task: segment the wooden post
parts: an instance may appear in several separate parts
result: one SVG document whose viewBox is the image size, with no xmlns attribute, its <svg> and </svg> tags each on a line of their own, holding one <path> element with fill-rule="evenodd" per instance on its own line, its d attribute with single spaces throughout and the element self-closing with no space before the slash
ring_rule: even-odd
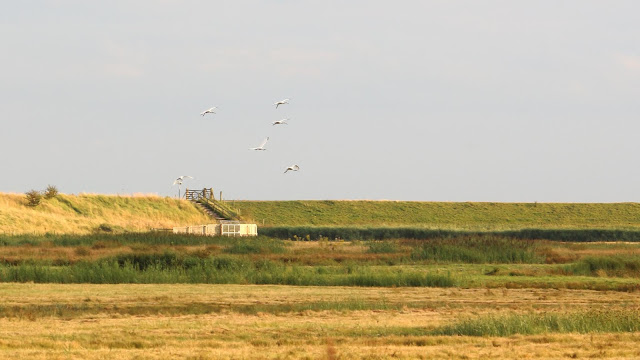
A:
<svg viewBox="0 0 640 360">
<path fill-rule="evenodd" d="M 222 191 L 220 191 L 220 195 L 219 195 L 220 197 L 220 201 L 224 200 L 223 199 L 222 195 Z"/>
</svg>

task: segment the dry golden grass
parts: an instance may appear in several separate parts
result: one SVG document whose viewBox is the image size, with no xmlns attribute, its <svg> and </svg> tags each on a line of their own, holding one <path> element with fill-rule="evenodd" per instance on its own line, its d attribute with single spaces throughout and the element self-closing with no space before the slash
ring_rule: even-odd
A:
<svg viewBox="0 0 640 360">
<path fill-rule="evenodd" d="M 148 231 L 153 228 L 166 228 L 211 222 L 209 218 L 188 201 L 152 195 L 135 194 L 130 196 L 114 195 L 99 195 L 91 194 L 69 195 L 61 194 L 52 199 L 43 200 L 41 204 L 35 207 L 27 206 L 24 194 L 8 194 L 0 193 L 0 234 L 42 234 L 47 233 L 70 234 L 88 234 L 99 230 L 101 224 L 115 231 Z"/>
<path fill-rule="evenodd" d="M 572 358 L 631 359 L 640 356 L 640 333 L 578 335 L 574 334 L 548 334 L 527 336 L 485 337 L 401 335 L 393 329 L 431 329 L 470 316 L 519 312 L 573 311 L 640 307 L 638 294 L 563 290 L 541 290 L 402 288 L 389 289 L 371 288 L 266 286 L 232 285 L 76 285 L 0 284 L 0 308 L 24 308 L 23 313 L 0 317 L 0 358 L 68 359 L 136 358 L 151 359 L 177 358 L 212 359 L 381 359 L 394 358 L 407 359 Z M 402 305 L 389 310 L 342 310 L 242 313 L 233 309 L 241 305 L 262 307 L 270 305 L 322 302 L 353 301 Z M 75 306 L 89 311 L 79 311 L 68 316 L 44 316 L 34 311 L 45 306 Z M 199 314 L 189 314 L 190 307 L 220 305 L 222 310 Z M 137 315 L 130 310 L 141 307 L 156 310 Z M 167 310 L 177 306 L 185 312 Z"/>
</svg>

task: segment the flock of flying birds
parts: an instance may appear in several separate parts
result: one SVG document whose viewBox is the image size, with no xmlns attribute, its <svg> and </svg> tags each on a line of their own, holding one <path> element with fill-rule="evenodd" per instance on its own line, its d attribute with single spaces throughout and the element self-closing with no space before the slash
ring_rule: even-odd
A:
<svg viewBox="0 0 640 360">
<path fill-rule="evenodd" d="M 249 148 L 250 150 L 263 151 L 267 150 L 265 146 L 269 140 L 269 137 L 266 137 L 264 141 L 257 147 Z M 177 178 L 172 184 L 181 186 L 186 178 L 193 179 L 193 177 L 186 175 L 182 175 Z M 204 116 L 208 114 L 216 114 L 217 107 L 212 107 L 200 113 L 201 116 Z M 272 126 L 279 125 L 288 125 L 288 118 L 283 119 L 272 122 Z M 285 175 L 288 171 L 299 171 L 300 167 L 296 164 L 288 167 L 284 170 Z M 289 104 L 290 99 L 289 98 L 278 101 L 275 103 L 276 109 L 281 105 Z"/>
</svg>

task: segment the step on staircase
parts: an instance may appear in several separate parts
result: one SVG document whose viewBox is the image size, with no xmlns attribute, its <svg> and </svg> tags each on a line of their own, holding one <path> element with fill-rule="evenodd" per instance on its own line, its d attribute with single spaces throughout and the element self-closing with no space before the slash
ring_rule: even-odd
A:
<svg viewBox="0 0 640 360">
<path fill-rule="evenodd" d="M 219 222 L 221 221 L 228 220 L 212 210 L 211 209 L 200 202 L 196 201 L 191 201 L 206 214 L 211 218 L 214 219 Z"/>
</svg>

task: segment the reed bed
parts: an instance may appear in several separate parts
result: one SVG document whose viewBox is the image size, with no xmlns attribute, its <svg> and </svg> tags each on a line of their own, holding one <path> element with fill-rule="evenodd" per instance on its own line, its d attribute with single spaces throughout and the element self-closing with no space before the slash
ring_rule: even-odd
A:
<svg viewBox="0 0 640 360">
<path fill-rule="evenodd" d="M 428 260 L 436 262 L 475 263 L 527 263 L 531 264 L 544 262 L 544 258 L 537 253 L 537 244 L 535 241 L 493 236 L 466 236 L 455 238 L 439 239 L 423 242 L 413 249 L 410 257 L 414 260 Z"/>
<path fill-rule="evenodd" d="M 604 333 L 635 332 L 640 331 L 640 312 L 637 308 L 627 310 L 602 310 L 585 312 L 565 313 L 535 313 L 481 316 L 476 318 L 463 320 L 451 325 L 443 326 L 430 332 L 431 335 L 484 336 L 497 336 L 528 335 L 552 333 L 578 333 L 582 334 L 593 333 Z"/>
<path fill-rule="evenodd" d="M 627 277 L 640 277 L 640 255 L 619 255 L 615 256 L 590 256 L 583 258 L 576 262 L 565 266 L 561 268 L 561 272 L 565 274 L 589 276 Z"/>
<path fill-rule="evenodd" d="M 251 284 L 266 284 L 316 286 L 363 286 L 386 287 L 451 287 L 457 283 L 450 275 L 431 274 L 420 271 L 405 271 L 399 272 L 392 269 L 370 269 L 366 267 L 314 267 L 290 266 L 266 260 L 261 260 L 253 262 L 247 259 L 228 256 L 220 256 L 203 259 L 188 257 L 181 259 L 170 254 L 163 254 L 152 262 L 148 262 L 148 257 L 138 257 L 120 262 L 116 260 L 111 261 L 85 262 L 62 266 L 51 266 L 27 263 L 0 266 L 0 282 L 70 283 L 115 284 L 133 283 L 146 284 L 162 283 Z"/>
<path fill-rule="evenodd" d="M 598 229 L 538 229 L 534 228 L 517 230 L 488 230 L 480 231 L 433 229 L 417 227 L 324 227 L 302 226 L 278 226 L 276 227 L 263 227 L 259 229 L 260 234 L 274 238 L 300 240 L 317 240 L 326 238 L 330 240 L 380 240 L 405 238 L 425 240 L 469 236 L 496 236 L 527 240 L 545 240 L 569 242 L 602 242 L 607 241 L 640 242 L 640 230 Z"/>
</svg>

